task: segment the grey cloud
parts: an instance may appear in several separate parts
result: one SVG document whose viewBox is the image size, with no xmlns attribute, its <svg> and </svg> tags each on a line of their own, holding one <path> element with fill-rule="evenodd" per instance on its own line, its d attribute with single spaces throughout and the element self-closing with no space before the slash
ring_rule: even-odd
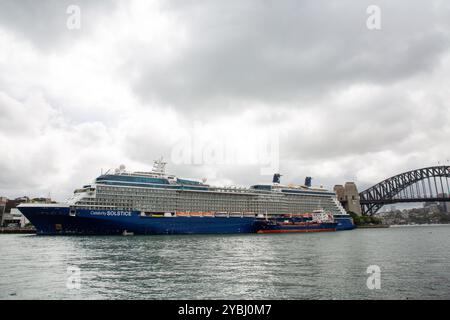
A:
<svg viewBox="0 0 450 320">
<path fill-rule="evenodd" d="M 425 72 L 433 70 L 448 47 L 448 18 L 441 17 L 438 10 L 423 1 L 378 1 L 382 11 L 382 31 L 369 31 L 366 27 L 366 9 L 372 1 L 341 1 L 332 3 L 325 1 L 251 1 L 244 4 L 240 1 L 210 1 L 200 4 L 182 1 L 167 1 L 164 8 L 186 26 L 191 41 L 176 57 L 156 64 L 151 59 L 132 57 L 124 70 L 133 70 L 139 75 L 133 83 L 134 90 L 144 101 L 155 98 L 187 112 L 199 114 L 215 112 L 228 107 L 240 100 L 257 101 L 276 106 L 280 102 L 294 102 L 325 95 L 354 83 L 368 83 L 386 85 Z M 147 48 L 151 51 L 159 48 Z"/>
<path fill-rule="evenodd" d="M 328 106 L 320 105 L 316 106 L 317 116 L 316 120 L 320 122 L 319 128 L 311 133 L 305 132 L 302 125 L 289 130 L 287 135 L 281 140 L 281 158 L 311 160 L 338 157 L 342 155 L 359 157 L 376 152 L 391 150 L 399 152 L 399 154 L 428 149 L 430 144 L 413 135 L 420 134 L 426 141 L 434 133 L 442 133 L 448 125 L 450 110 L 448 106 L 442 106 L 442 101 L 431 107 L 421 105 L 409 98 L 409 93 L 398 88 L 391 91 L 386 89 L 381 91 L 381 96 L 376 96 L 370 101 L 352 101 L 353 107 L 348 109 L 339 108 L 330 102 Z M 441 141 L 438 137 L 435 142 Z M 305 123 L 310 120 L 305 119 Z"/>
<path fill-rule="evenodd" d="M 168 20 L 169 27 L 179 26 L 186 35 L 180 43 L 170 43 L 176 51 L 167 57 L 157 41 L 141 41 L 147 30 L 134 30 L 134 21 L 127 21 L 129 2 L 71 1 L 4 1 L 0 2 L 0 31 L 9 31 L 17 39 L 30 41 L 38 51 L 38 57 L 56 55 L 69 65 L 76 57 L 65 57 L 74 40 L 83 44 L 105 46 L 105 53 L 114 50 L 104 61 L 92 59 L 107 70 L 119 65 L 119 73 L 113 70 L 104 77 L 86 71 L 83 75 L 93 77 L 88 89 L 67 99 L 69 91 L 78 91 L 77 87 L 49 89 L 58 79 L 39 79 L 39 72 L 24 70 L 18 63 L 0 78 L 0 142 L 9 147 L 0 160 L 0 192 L 17 196 L 37 190 L 64 190 L 65 195 L 97 174 L 99 169 L 124 163 L 131 169 L 148 169 L 153 159 L 163 155 L 169 160 L 172 149 L 180 134 L 190 134 L 193 118 L 214 125 L 232 114 L 228 130 L 240 132 L 242 123 L 233 119 L 245 116 L 249 127 L 256 130 L 265 129 L 271 124 L 280 130 L 280 170 L 284 175 L 283 181 L 301 183 L 306 175 L 313 175 L 315 183 L 329 186 L 356 178 L 364 186 L 402 170 L 429 165 L 450 157 L 447 145 L 450 119 L 448 77 L 450 5 L 443 1 L 376 1 L 382 10 L 382 31 L 366 30 L 366 8 L 374 1 L 184 1 L 162 1 L 158 9 Z M 261 176 L 259 165 L 170 165 L 169 170 L 181 176 L 222 181 L 243 185 L 270 180 L 270 176 Z M 118 8 L 127 12 L 121 22 L 132 31 L 117 34 L 112 43 L 98 38 L 97 28 L 105 29 L 103 23 L 114 23 L 114 14 Z M 70 32 L 65 28 L 67 4 L 81 4 L 83 24 L 81 32 Z M 376 92 L 361 99 L 356 96 L 342 102 L 336 101 L 349 90 L 360 85 Z M 133 91 L 140 100 L 119 95 L 117 87 L 123 86 Z M 44 93 L 45 101 L 27 99 L 31 90 Z M 111 84 L 106 84 L 103 97 L 96 88 L 111 77 Z M 315 122 L 318 127 L 308 130 L 308 122 Z M 158 111 L 171 109 L 174 117 Z M 418 100 L 411 95 L 417 92 L 424 96 Z M 82 95 L 91 95 L 99 99 L 83 99 Z M 112 101 L 125 106 L 113 108 Z M 88 49 L 84 59 L 90 62 Z M 3 67 L 8 65 L 7 59 L 1 62 Z M 47 61 L 41 60 L 45 71 Z M 163 26 L 160 35 L 166 36 Z M 136 38 L 134 31 L 142 31 Z"/>
<path fill-rule="evenodd" d="M 33 0 L 2 0 L 0 3 L 0 26 L 13 32 L 21 38 L 28 40 L 36 47 L 47 52 L 55 52 L 65 46 L 69 46 L 83 37 L 89 36 L 99 19 L 104 13 L 113 11 L 116 5 L 116 1 L 86 0 L 41 0 L 37 1 Z M 67 9 L 69 5 L 78 5 L 81 10 L 81 29 L 77 30 L 69 30 L 67 27 L 67 20 L 69 16 Z"/>
</svg>

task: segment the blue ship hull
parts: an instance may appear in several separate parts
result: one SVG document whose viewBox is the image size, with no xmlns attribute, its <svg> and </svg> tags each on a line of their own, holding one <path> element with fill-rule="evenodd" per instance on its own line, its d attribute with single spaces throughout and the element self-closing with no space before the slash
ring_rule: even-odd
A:
<svg viewBox="0 0 450 320">
<path fill-rule="evenodd" d="M 256 233 L 256 218 L 250 217 L 153 217 L 141 216 L 139 211 L 95 210 L 76 209 L 76 212 L 71 212 L 69 207 L 38 207 L 26 206 L 18 208 L 24 215 L 36 228 L 37 234 L 46 235 L 116 235 L 125 233 L 131 233 L 139 235 L 184 234 L 223 234 Z"/>
<path fill-rule="evenodd" d="M 355 226 L 353 222 L 353 220 L 350 216 L 348 217 L 334 217 L 335 222 L 337 222 L 336 231 L 342 231 L 355 229 Z"/>
<path fill-rule="evenodd" d="M 253 217 L 163 217 L 141 216 L 139 211 L 97 210 L 79 209 L 75 210 L 62 206 L 20 206 L 18 208 L 31 223 L 35 226 L 37 234 L 46 235 L 117 235 L 125 232 L 140 235 L 183 234 L 225 234 L 256 233 L 261 227 L 260 219 Z M 336 217 L 335 230 L 350 230 L 355 228 L 353 221 L 350 217 Z"/>
</svg>

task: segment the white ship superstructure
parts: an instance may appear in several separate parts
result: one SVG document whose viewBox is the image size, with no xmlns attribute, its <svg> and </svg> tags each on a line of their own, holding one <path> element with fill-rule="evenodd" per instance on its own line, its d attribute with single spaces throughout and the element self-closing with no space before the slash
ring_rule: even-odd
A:
<svg viewBox="0 0 450 320">
<path fill-rule="evenodd" d="M 136 210 L 146 214 L 159 213 L 195 212 L 218 213 L 249 216 L 262 215 L 273 215 L 310 213 L 319 208 L 336 215 L 346 214 L 336 197 L 336 193 L 320 188 L 315 188 L 304 185 L 284 185 L 278 182 L 267 184 L 257 184 L 248 188 L 230 187 L 215 187 L 198 181 L 187 179 L 181 179 L 165 173 L 165 162 L 159 160 L 154 163 L 153 171 L 149 172 L 127 172 L 124 166 L 101 175 L 93 183 L 75 191 L 74 196 L 69 201 L 70 205 L 77 208 L 92 209 Z"/>
</svg>

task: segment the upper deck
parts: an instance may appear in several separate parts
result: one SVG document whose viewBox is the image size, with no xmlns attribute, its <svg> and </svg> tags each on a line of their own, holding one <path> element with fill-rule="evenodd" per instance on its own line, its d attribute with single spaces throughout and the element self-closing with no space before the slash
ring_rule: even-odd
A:
<svg viewBox="0 0 450 320">
<path fill-rule="evenodd" d="M 221 186 L 209 186 L 204 179 L 202 182 L 191 179 L 179 178 L 174 175 L 169 175 L 165 173 L 165 167 L 166 163 L 161 160 L 154 161 L 152 172 L 144 172 L 140 171 L 134 172 L 128 172 L 123 165 L 114 170 L 110 170 L 96 178 L 92 186 L 88 184 L 82 188 L 75 191 L 75 193 L 90 193 L 95 191 L 95 185 L 99 185 L 116 186 L 134 188 L 151 188 L 197 192 L 220 193 L 245 194 L 252 195 L 265 194 L 280 195 L 284 194 L 303 195 L 335 196 L 334 192 L 325 189 L 303 185 L 295 185 L 291 184 L 287 185 L 280 184 L 279 181 L 268 184 L 257 184 L 249 187 Z"/>
</svg>

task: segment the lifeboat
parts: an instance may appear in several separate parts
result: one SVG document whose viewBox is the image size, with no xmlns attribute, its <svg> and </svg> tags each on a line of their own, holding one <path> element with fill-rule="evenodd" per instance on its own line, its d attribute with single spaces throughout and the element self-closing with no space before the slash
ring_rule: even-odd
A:
<svg viewBox="0 0 450 320">
<path fill-rule="evenodd" d="M 257 215 L 253 212 L 245 212 L 243 213 L 244 217 L 254 217 Z"/>
<path fill-rule="evenodd" d="M 212 212 L 205 212 L 204 211 L 203 216 L 208 217 L 214 217 L 214 213 Z"/>
<path fill-rule="evenodd" d="M 226 212 L 217 212 L 213 215 L 216 217 L 229 217 L 228 213 Z"/>
</svg>

